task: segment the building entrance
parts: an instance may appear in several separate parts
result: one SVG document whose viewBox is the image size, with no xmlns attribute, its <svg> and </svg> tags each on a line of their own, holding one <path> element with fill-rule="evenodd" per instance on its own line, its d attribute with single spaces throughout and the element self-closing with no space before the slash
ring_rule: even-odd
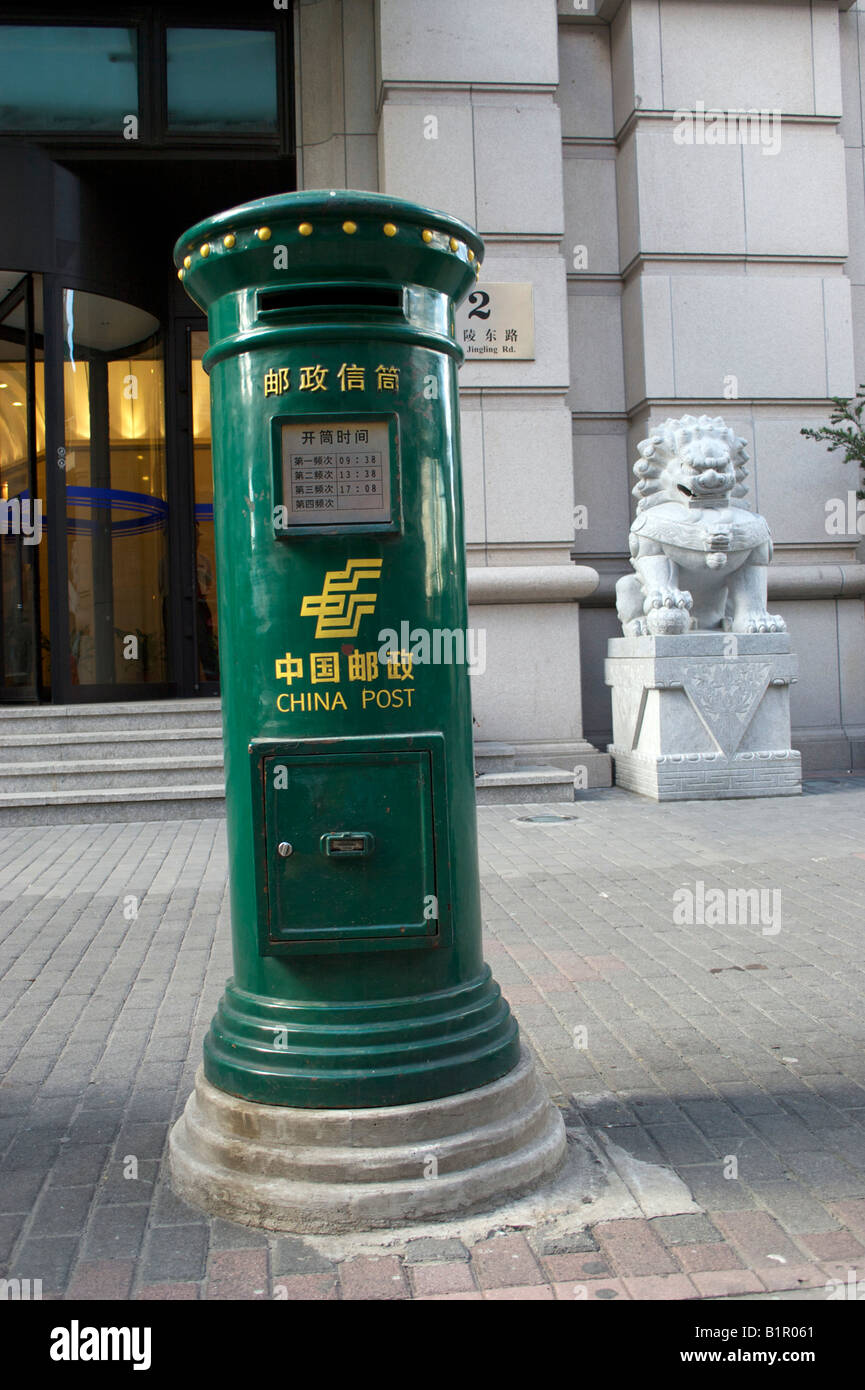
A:
<svg viewBox="0 0 865 1390">
<path fill-rule="evenodd" d="M 0 703 L 74 702 L 218 693 L 218 650 L 208 384 L 200 363 L 207 341 L 198 320 L 184 320 L 168 333 L 155 314 L 121 300 L 63 285 L 54 276 L 0 274 L 0 434 Z M 166 413 L 166 370 L 172 373 L 173 411 Z M 172 439 L 167 439 L 166 418 L 174 423 Z"/>
<path fill-rule="evenodd" d="M 11 703 L 34 702 L 50 684 L 50 643 L 42 636 L 47 620 L 47 575 L 40 551 L 45 529 L 44 373 L 40 278 L 13 272 L 0 273 L 0 473 L 0 702 Z"/>
<path fill-rule="evenodd" d="M 94 0 L 34 18 L 24 6 L 0 3 L 0 180 L 5 193 L 0 218 L 0 704 L 101 702 L 218 694 L 218 647 L 208 383 L 201 366 L 207 334 L 170 264 L 177 233 L 215 210 L 294 188 L 292 7 L 242 17 L 224 0 L 173 4 Z"/>
</svg>

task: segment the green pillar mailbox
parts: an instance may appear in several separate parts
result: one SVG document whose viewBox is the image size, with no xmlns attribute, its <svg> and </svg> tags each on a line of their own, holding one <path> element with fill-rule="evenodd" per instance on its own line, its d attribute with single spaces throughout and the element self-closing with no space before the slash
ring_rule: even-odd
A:
<svg viewBox="0 0 865 1390">
<path fill-rule="evenodd" d="M 467 639 L 467 610 L 460 471 L 454 310 L 475 282 L 484 245 L 468 225 L 423 207 L 381 195 L 323 191 L 271 197 L 213 217 L 182 236 L 174 253 L 184 287 L 208 315 L 218 579 L 234 970 L 204 1045 L 204 1076 L 216 1091 L 259 1105 L 327 1110 L 415 1105 L 489 1086 L 521 1063 L 517 1026 L 482 957 Z"/>
</svg>

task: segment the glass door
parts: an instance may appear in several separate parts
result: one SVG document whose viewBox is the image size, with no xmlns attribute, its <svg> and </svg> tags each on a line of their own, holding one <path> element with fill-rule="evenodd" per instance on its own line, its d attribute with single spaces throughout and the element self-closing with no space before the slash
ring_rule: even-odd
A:
<svg viewBox="0 0 865 1390">
<path fill-rule="evenodd" d="M 47 565 L 40 562 L 47 519 L 45 512 L 45 421 L 41 286 L 38 277 L 21 276 L 19 272 L 0 272 L 0 703 L 35 702 L 50 683 Z"/>
<path fill-rule="evenodd" d="M 189 358 L 192 444 L 193 450 L 195 599 L 195 618 L 197 669 L 197 688 L 201 694 L 218 694 L 219 676 L 212 450 L 209 383 L 202 366 L 202 358 L 208 344 L 207 331 L 193 330 L 189 332 Z"/>
<path fill-rule="evenodd" d="M 63 373 L 64 425 L 62 453 L 65 498 L 71 698 L 99 699 L 160 694 L 170 681 L 168 641 L 169 614 L 168 521 L 162 340 L 157 319 L 136 307 L 103 296 L 67 289 L 63 291 Z"/>
</svg>

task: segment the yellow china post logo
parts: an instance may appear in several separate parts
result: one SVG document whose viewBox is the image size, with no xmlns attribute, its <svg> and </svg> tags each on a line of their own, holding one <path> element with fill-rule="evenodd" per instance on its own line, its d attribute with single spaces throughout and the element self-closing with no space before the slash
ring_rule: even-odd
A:
<svg viewBox="0 0 865 1390">
<path fill-rule="evenodd" d="M 378 598 L 375 592 L 359 591 L 362 584 L 374 584 L 379 580 L 383 561 L 379 559 L 356 559 L 348 561 L 345 571 L 330 571 L 326 573 L 321 594 L 303 596 L 300 615 L 317 618 L 315 639 L 340 638 L 352 638 L 357 636 L 361 619 L 373 613 Z"/>
</svg>

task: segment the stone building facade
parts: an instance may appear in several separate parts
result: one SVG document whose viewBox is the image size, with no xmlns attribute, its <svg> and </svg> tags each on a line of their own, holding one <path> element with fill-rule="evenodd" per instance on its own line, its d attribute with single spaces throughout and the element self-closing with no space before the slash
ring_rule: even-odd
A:
<svg viewBox="0 0 865 1390">
<path fill-rule="evenodd" d="M 192 0 L 180 10 L 164 1 L 98 0 L 39 15 L 0 0 L 0 171 L 6 196 L 0 234 L 0 719 L 18 718 L 17 706 L 97 708 L 123 702 L 149 722 L 154 700 L 188 732 L 194 700 L 218 695 L 218 614 L 205 323 L 172 272 L 170 249 L 180 232 L 216 210 L 289 189 L 355 187 L 407 197 L 462 217 L 482 232 L 487 252 L 477 291 L 495 306 L 512 301 L 535 336 L 510 355 L 474 347 L 461 372 L 461 412 L 472 624 L 485 639 L 485 669 L 473 678 L 478 764 L 485 796 L 561 796 L 610 779 L 611 708 L 603 671 L 607 640 L 617 633 L 614 582 L 626 570 L 636 445 L 667 416 L 720 413 L 749 444 L 752 502 L 775 532 L 770 604 L 786 618 L 802 671 L 793 695 L 794 742 L 806 771 L 847 771 L 865 762 L 865 512 L 853 468 L 800 433 L 827 420 L 833 396 L 849 396 L 865 376 L 865 140 L 860 56 L 865 35 L 863 7 L 843 0 L 275 0 L 240 13 L 228 0 Z M 8 516 L 44 501 L 43 537 L 9 534 Z"/>
<path fill-rule="evenodd" d="M 602 665 L 607 639 L 618 631 L 613 604 L 614 580 L 626 570 L 635 447 L 659 420 L 686 413 L 722 415 L 750 444 L 752 502 L 768 518 L 776 539 L 769 598 L 788 623 L 802 668 L 793 699 L 794 740 L 807 770 L 848 770 L 865 762 L 865 568 L 854 470 L 799 432 L 827 420 L 831 397 L 851 395 L 865 374 L 865 195 L 860 54 L 865 37 L 863 6 L 820 0 L 446 0 L 309 0 L 296 8 L 299 187 L 369 187 L 445 208 L 477 226 L 488 248 L 480 282 L 532 284 L 536 342 L 533 361 L 467 361 L 460 376 L 472 619 L 488 634 L 487 672 L 474 683 L 479 752 L 489 768 L 583 765 L 590 783 L 602 778 L 611 722 Z"/>
</svg>

